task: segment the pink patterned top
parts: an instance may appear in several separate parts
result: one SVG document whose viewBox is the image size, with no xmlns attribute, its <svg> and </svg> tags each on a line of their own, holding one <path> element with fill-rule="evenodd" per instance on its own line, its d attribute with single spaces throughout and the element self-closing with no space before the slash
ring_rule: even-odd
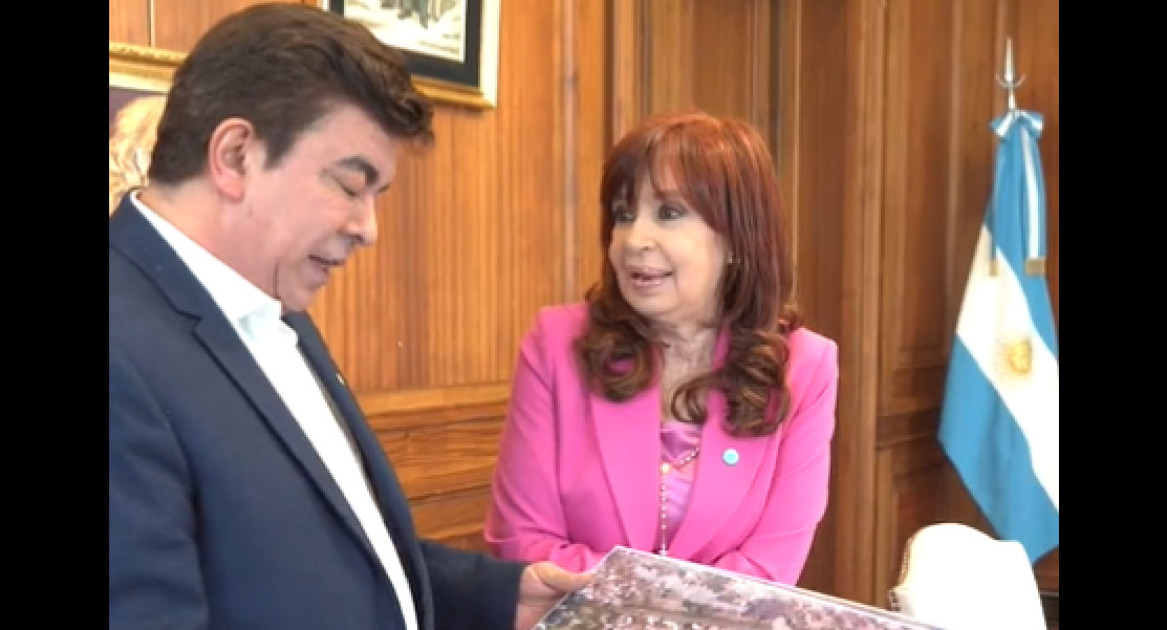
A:
<svg viewBox="0 0 1167 630">
<path fill-rule="evenodd" d="M 671 541 L 687 509 L 696 466 L 695 460 L 678 469 L 674 468 L 666 477 L 667 517 L 668 536 Z M 677 421 L 667 421 L 661 425 L 660 433 L 661 439 L 661 462 L 671 464 L 690 453 L 700 443 L 701 426 Z"/>
</svg>

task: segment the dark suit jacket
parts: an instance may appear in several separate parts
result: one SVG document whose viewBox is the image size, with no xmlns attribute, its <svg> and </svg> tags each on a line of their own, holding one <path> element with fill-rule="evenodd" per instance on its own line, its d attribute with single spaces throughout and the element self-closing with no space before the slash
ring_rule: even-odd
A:
<svg viewBox="0 0 1167 630">
<path fill-rule="evenodd" d="M 109 221 L 109 621 L 110 629 L 345 630 L 404 628 L 394 591 L 352 511 L 304 434 L 212 298 L 127 196 Z M 299 334 L 301 349 L 337 404 L 358 446 L 377 501 L 408 576 L 423 629 L 513 628 L 518 582 L 523 566 L 449 549 L 417 538 L 405 498 L 393 471 L 350 392 L 345 387 L 319 333 L 305 313 L 284 318 Z"/>
</svg>

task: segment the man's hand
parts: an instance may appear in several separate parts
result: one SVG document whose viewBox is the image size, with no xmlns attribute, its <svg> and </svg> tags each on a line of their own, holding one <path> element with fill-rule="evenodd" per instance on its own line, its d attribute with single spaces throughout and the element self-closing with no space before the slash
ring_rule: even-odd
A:
<svg viewBox="0 0 1167 630">
<path fill-rule="evenodd" d="M 529 565 L 522 573 L 519 589 L 519 597 L 515 624 L 516 630 L 530 630 L 549 609 L 565 595 L 582 587 L 591 581 L 592 573 L 573 573 L 565 570 L 550 562 L 545 561 Z"/>
</svg>

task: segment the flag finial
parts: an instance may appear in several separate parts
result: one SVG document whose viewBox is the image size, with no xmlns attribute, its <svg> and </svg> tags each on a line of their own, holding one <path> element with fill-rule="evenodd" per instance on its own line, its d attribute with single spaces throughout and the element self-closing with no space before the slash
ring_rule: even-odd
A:
<svg viewBox="0 0 1167 630">
<path fill-rule="evenodd" d="M 1015 88 L 1020 86 L 1026 77 L 1017 78 L 1015 72 L 1013 54 L 1012 39 L 1007 37 L 1003 76 L 997 77 L 999 84 L 1007 90 L 1008 96 L 1008 108 L 1010 112 L 1016 110 L 1016 105 Z"/>
</svg>

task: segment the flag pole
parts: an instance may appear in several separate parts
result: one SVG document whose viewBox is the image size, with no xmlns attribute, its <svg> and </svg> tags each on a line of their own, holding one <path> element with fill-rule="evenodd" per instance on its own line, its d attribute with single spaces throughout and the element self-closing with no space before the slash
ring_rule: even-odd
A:
<svg viewBox="0 0 1167 630">
<path fill-rule="evenodd" d="M 1007 90 L 1008 100 L 1008 110 L 1011 112 L 1017 109 L 1015 93 L 1015 89 L 1021 85 L 1024 81 L 1025 77 L 1016 78 L 1014 66 L 1012 39 L 1007 37 L 1003 76 L 997 76 L 998 83 Z"/>
<path fill-rule="evenodd" d="M 1025 80 L 1024 76 L 1017 78 L 1015 70 L 1013 52 L 1012 37 L 1006 39 L 1006 46 L 1003 73 L 996 77 L 998 84 L 1007 90 L 1007 116 L 1016 115 L 1017 107 L 1015 91 Z M 994 248 L 989 257 L 989 275 L 995 277 L 998 272 L 998 265 Z M 1038 263 L 1027 260 L 1026 265 L 1027 270 L 1032 269 L 1031 273 L 1038 271 Z M 1044 273 L 1044 261 L 1042 259 L 1040 273 Z"/>
</svg>

